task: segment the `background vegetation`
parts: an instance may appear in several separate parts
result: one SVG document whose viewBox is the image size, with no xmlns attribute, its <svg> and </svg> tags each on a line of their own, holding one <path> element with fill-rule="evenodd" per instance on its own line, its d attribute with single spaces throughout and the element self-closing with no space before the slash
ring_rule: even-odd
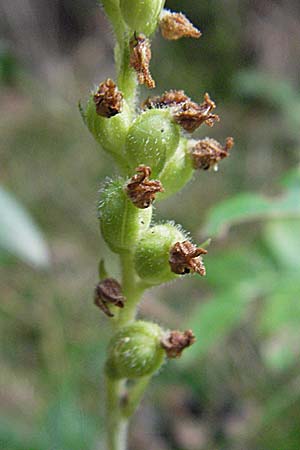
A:
<svg viewBox="0 0 300 450">
<path fill-rule="evenodd" d="M 154 380 L 131 429 L 130 450 L 280 450 L 300 450 L 300 382 L 299 371 L 300 305 L 300 212 L 299 137 L 300 115 L 299 73 L 300 59 L 300 6 L 298 0 L 223 0 L 181 1 L 169 0 L 166 5 L 171 9 L 184 11 L 203 32 L 201 39 L 166 42 L 157 34 L 153 47 L 152 73 L 157 83 L 157 92 L 172 88 L 181 88 L 198 101 L 207 90 L 216 101 L 222 120 L 209 134 L 217 138 L 233 135 L 237 141 L 231 157 L 222 164 L 218 173 L 198 173 L 188 190 L 158 205 L 156 210 L 157 218 L 172 217 L 201 242 L 208 237 L 213 238 L 206 261 L 207 279 L 192 278 L 155 289 L 145 296 L 140 313 L 169 326 L 192 326 L 198 341 L 179 362 L 169 363 Z M 0 307 L 1 377 L 0 448 L 6 450 L 102 450 L 103 405 L 102 376 L 107 320 L 93 305 L 92 294 L 97 278 L 97 261 L 104 256 L 115 266 L 115 260 L 100 240 L 96 218 L 97 192 L 104 178 L 113 171 L 111 160 L 100 150 L 83 125 L 77 109 L 78 98 L 84 100 L 90 86 L 112 75 L 112 38 L 108 24 L 95 0 L 26 0 L 0 0 L 0 180 L 0 262 L 1 302 Z M 204 136 L 207 130 L 201 129 L 198 136 Z"/>
</svg>

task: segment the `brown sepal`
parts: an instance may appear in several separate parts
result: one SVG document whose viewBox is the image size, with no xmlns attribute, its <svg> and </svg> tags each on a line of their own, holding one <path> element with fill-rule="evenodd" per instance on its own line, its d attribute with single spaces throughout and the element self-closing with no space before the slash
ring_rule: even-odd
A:
<svg viewBox="0 0 300 450">
<path fill-rule="evenodd" d="M 155 88 L 155 82 L 152 77 L 150 73 L 149 67 L 151 58 L 151 48 L 149 39 L 142 34 L 137 35 L 135 33 L 130 42 L 130 66 L 136 71 L 138 79 L 139 84 L 145 84 L 149 88 Z"/>
<path fill-rule="evenodd" d="M 177 358 L 181 356 L 183 350 L 188 347 L 195 343 L 196 339 L 192 331 L 193 330 L 187 330 L 183 332 L 177 331 L 170 331 L 161 341 L 161 345 L 165 350 L 168 358 Z"/>
<path fill-rule="evenodd" d="M 123 94 L 119 91 L 116 85 L 110 78 L 100 84 L 97 91 L 94 95 L 93 99 L 96 106 L 96 110 L 97 114 L 103 117 L 110 118 L 114 116 L 122 111 L 123 98 Z"/>
<path fill-rule="evenodd" d="M 149 166 L 141 165 L 135 169 L 137 173 L 131 178 L 127 184 L 125 189 L 129 197 L 135 206 L 141 209 L 147 208 L 154 202 L 156 193 L 164 191 L 161 182 L 157 180 L 149 180 L 151 173 L 151 169 Z"/>
<path fill-rule="evenodd" d="M 202 248 L 198 248 L 188 240 L 183 242 L 178 242 L 174 244 L 170 251 L 169 260 L 170 265 L 172 272 L 178 274 L 183 275 L 192 272 L 192 273 L 196 272 L 202 276 L 206 275 L 206 270 L 200 255 L 205 255 L 208 251 Z"/>
<path fill-rule="evenodd" d="M 159 23 L 161 32 L 163 37 L 168 40 L 176 40 L 185 37 L 198 38 L 201 36 L 201 32 L 190 22 L 184 14 L 175 12 L 165 11 L 162 15 Z"/>
<path fill-rule="evenodd" d="M 112 278 L 108 278 L 99 282 L 96 287 L 94 293 L 94 301 L 95 305 L 99 307 L 107 316 L 112 317 L 115 315 L 109 310 L 108 303 L 118 307 L 123 308 L 126 300 L 122 293 L 121 285 L 118 282 L 118 281 Z"/>
<path fill-rule="evenodd" d="M 218 115 L 212 114 L 211 115 L 211 111 L 216 108 L 215 104 L 210 98 L 209 94 L 207 92 L 204 96 L 204 101 L 199 105 L 192 101 L 188 101 L 181 104 L 179 108 L 174 111 L 174 118 L 177 123 L 185 130 L 191 133 L 195 131 L 198 127 L 204 123 L 211 127 L 213 126 L 215 122 L 220 120 Z"/>
<path fill-rule="evenodd" d="M 194 168 L 197 169 L 207 170 L 212 167 L 216 167 L 219 162 L 223 159 L 229 156 L 229 151 L 234 145 L 234 141 L 232 137 L 227 137 L 224 147 L 217 141 L 210 138 L 206 138 L 197 142 L 193 147 L 191 151 L 192 160 Z"/>
</svg>

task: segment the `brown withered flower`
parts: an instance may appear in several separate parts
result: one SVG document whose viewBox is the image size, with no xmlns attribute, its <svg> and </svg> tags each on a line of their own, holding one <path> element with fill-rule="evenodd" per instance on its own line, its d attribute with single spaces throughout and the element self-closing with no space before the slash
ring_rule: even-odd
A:
<svg viewBox="0 0 300 450">
<path fill-rule="evenodd" d="M 168 358 L 177 358 L 181 356 L 183 350 L 196 342 L 196 339 L 192 331 L 193 330 L 187 330 L 183 332 L 177 331 L 171 331 L 165 335 L 161 341 L 161 345 L 165 350 Z"/>
<path fill-rule="evenodd" d="M 213 126 L 215 122 L 220 120 L 218 115 L 212 114 L 211 115 L 211 111 L 216 108 L 215 104 L 210 98 L 209 94 L 207 92 L 204 96 L 204 101 L 199 105 L 192 101 L 188 101 L 180 104 L 177 110 L 175 110 L 173 115 L 176 122 L 185 130 L 191 133 L 195 131 L 198 127 L 204 123 L 211 127 Z"/>
<path fill-rule="evenodd" d="M 118 307 L 123 308 L 126 300 L 122 293 L 121 285 L 118 282 L 118 281 L 112 278 L 108 278 L 99 282 L 96 287 L 94 293 L 94 304 L 100 308 L 107 316 L 112 317 L 115 315 L 109 310 L 108 304 L 110 304 Z"/>
<path fill-rule="evenodd" d="M 150 73 L 149 67 L 151 58 L 151 50 L 150 43 L 149 39 L 142 34 L 134 35 L 130 42 L 130 65 L 137 73 L 138 80 L 139 84 L 145 84 L 149 88 L 155 88 L 155 82 L 152 77 Z"/>
<path fill-rule="evenodd" d="M 135 169 L 137 173 L 131 178 L 127 184 L 125 189 L 129 197 L 135 206 L 141 209 L 147 208 L 152 204 L 155 199 L 156 193 L 164 191 L 161 182 L 157 180 L 149 180 L 151 173 L 151 169 L 149 166 L 141 165 Z"/>
<path fill-rule="evenodd" d="M 183 37 L 200 38 L 201 33 L 188 19 L 184 14 L 180 13 L 173 12 L 165 10 L 162 14 L 160 20 L 159 26 L 163 37 L 168 40 L 175 40 L 179 39 Z"/>
<path fill-rule="evenodd" d="M 234 146 L 234 141 L 232 137 L 227 137 L 224 147 L 217 141 L 211 138 L 207 138 L 200 140 L 192 147 L 191 154 L 193 165 L 195 169 L 209 170 L 212 167 L 217 169 L 217 164 L 223 159 L 229 156 L 229 150 Z"/>
<path fill-rule="evenodd" d="M 207 254 L 207 250 L 202 248 L 198 248 L 193 244 L 187 240 L 183 242 L 178 242 L 174 244 L 170 251 L 169 258 L 169 262 L 172 272 L 182 275 L 192 272 L 192 273 L 196 272 L 202 276 L 206 275 L 206 270 L 203 262 L 201 256 Z"/>
<path fill-rule="evenodd" d="M 216 108 L 215 102 L 210 97 L 207 92 L 204 96 L 204 101 L 200 104 L 194 102 L 181 90 L 169 90 L 160 96 L 150 97 L 145 100 L 142 104 L 142 109 L 163 108 L 170 108 L 175 121 L 185 130 L 191 133 L 195 131 L 198 127 L 204 123 L 211 127 L 213 126 L 215 122 L 220 120 L 218 115 L 210 113 Z"/>
<path fill-rule="evenodd" d="M 162 108 L 169 107 L 175 107 L 181 105 L 181 104 L 191 100 L 184 92 L 183 90 L 171 90 L 166 92 L 160 96 L 148 97 L 141 105 L 142 109 Z"/>
<path fill-rule="evenodd" d="M 103 117 L 110 118 L 114 116 L 122 111 L 123 98 L 123 94 L 119 91 L 116 85 L 110 78 L 103 82 L 99 85 L 98 89 L 93 98 L 96 106 L 96 110 L 97 114 Z"/>
</svg>

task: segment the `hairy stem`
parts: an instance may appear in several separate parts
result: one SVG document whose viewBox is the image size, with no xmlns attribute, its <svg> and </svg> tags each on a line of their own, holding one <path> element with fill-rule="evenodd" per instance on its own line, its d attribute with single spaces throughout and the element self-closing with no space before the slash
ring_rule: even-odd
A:
<svg viewBox="0 0 300 450">
<path fill-rule="evenodd" d="M 112 380 L 108 377 L 106 377 L 106 417 L 107 427 L 106 431 L 107 435 L 107 450 L 126 450 L 127 432 L 127 420 L 122 418 L 120 406 L 120 400 L 124 387 L 124 382 L 117 380 Z"/>
<path fill-rule="evenodd" d="M 126 36 L 121 47 L 117 44 L 115 51 L 115 57 L 117 62 L 118 58 L 121 62 L 119 66 L 118 75 L 118 81 L 117 79 L 119 89 L 121 90 L 132 111 L 134 112 L 135 108 L 137 88 L 137 79 L 135 71 L 130 67 L 130 50 L 129 41 L 130 37 Z"/>
<path fill-rule="evenodd" d="M 122 411 L 123 417 L 128 418 L 135 412 L 137 408 L 152 377 L 153 376 L 146 376 L 137 380 L 128 393 L 128 397 L 126 402 L 122 409 Z"/>
<path fill-rule="evenodd" d="M 128 420 L 135 410 L 149 381 L 150 377 L 146 377 L 136 383 L 130 392 L 126 409 L 122 412 L 121 402 L 121 398 L 125 388 L 126 380 L 113 380 L 106 376 L 106 410 L 107 432 L 107 450 L 126 450 Z M 116 38 L 115 53 L 118 86 L 133 113 L 135 112 L 135 107 L 137 88 L 137 81 L 135 72 L 130 66 L 130 35 L 121 15 L 118 0 L 102 0 L 103 7 L 113 26 Z M 145 288 L 137 282 L 134 266 L 132 253 L 128 252 L 120 255 L 120 259 L 122 274 L 122 285 L 123 293 L 127 300 L 126 304 L 126 308 L 120 311 L 118 316 L 114 322 L 114 327 L 116 331 L 134 320 L 136 315 L 136 307 Z"/>
<path fill-rule="evenodd" d="M 123 409 L 120 403 L 125 390 L 126 380 L 113 380 L 107 377 L 106 385 L 107 393 L 106 400 L 107 440 L 107 450 L 126 450 L 126 446 L 128 422 L 129 417 L 133 414 L 151 377 L 145 377 L 137 383 L 128 393 L 127 406 Z M 144 290 L 138 283 L 136 279 L 136 275 L 134 267 L 133 256 L 129 251 L 120 255 L 120 260 L 122 272 L 122 285 L 123 293 L 126 298 L 126 308 L 120 310 L 119 315 L 115 323 L 115 331 L 135 320 L 136 307 Z"/>
<path fill-rule="evenodd" d="M 136 94 L 137 86 L 137 81 L 135 71 L 129 66 L 130 52 L 129 44 L 130 38 L 127 27 L 123 20 L 119 7 L 119 2 L 116 0 L 102 0 L 103 7 L 114 28 L 116 39 L 115 51 L 114 51 L 117 74 L 117 81 L 118 87 L 122 92 L 125 98 L 134 113 L 135 107 Z"/>
<path fill-rule="evenodd" d="M 122 274 L 122 287 L 124 295 L 127 299 L 126 304 L 126 308 L 120 311 L 118 321 L 118 327 L 121 327 L 131 322 L 135 319 L 136 313 L 136 306 L 139 301 L 144 290 L 144 287 L 140 286 L 136 280 L 136 276 L 133 259 L 133 255 L 130 253 L 123 253 L 120 257 L 121 262 Z"/>
<path fill-rule="evenodd" d="M 101 0 L 102 4 L 104 8 L 105 12 L 114 28 L 114 31 L 116 36 L 117 42 L 121 45 L 123 41 L 123 37 L 125 30 L 125 25 L 122 18 L 120 11 L 119 5 L 119 1 L 117 0 Z"/>
</svg>

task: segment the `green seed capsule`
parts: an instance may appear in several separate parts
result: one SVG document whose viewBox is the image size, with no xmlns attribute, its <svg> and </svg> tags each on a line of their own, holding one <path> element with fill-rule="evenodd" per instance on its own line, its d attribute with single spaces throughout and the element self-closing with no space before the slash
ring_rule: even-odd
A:
<svg viewBox="0 0 300 450">
<path fill-rule="evenodd" d="M 150 228 L 142 234 L 141 238 L 136 246 L 135 255 L 135 267 L 140 278 L 151 285 L 160 284 L 174 279 L 179 276 L 172 272 L 169 261 L 170 251 L 173 245 L 177 242 L 181 242 L 186 240 L 186 238 L 182 232 L 172 224 L 168 223 L 169 224 L 157 225 Z"/>
<path fill-rule="evenodd" d="M 140 32 L 144 33 L 146 35 L 150 35 L 155 29 L 158 23 L 158 19 L 161 11 L 166 0 L 120 0 L 120 7 L 123 18 L 126 23 L 133 31 Z"/>
<path fill-rule="evenodd" d="M 157 325 L 153 323 L 141 321 L 137 321 L 121 329 L 111 340 L 108 350 L 108 359 L 106 365 L 106 370 L 109 377 L 116 378 L 136 378 L 150 375 L 157 371 L 163 363 L 165 355 L 165 351 L 161 345 L 161 341 L 163 334 L 163 330 Z"/>
<path fill-rule="evenodd" d="M 180 143 L 177 149 L 174 154 L 166 163 L 162 171 L 159 176 L 160 181 L 164 187 L 164 192 L 160 193 L 157 197 L 158 200 L 164 199 L 177 192 L 183 188 L 188 182 L 191 178 L 194 172 L 192 165 L 192 161 L 190 155 L 190 153 L 187 148 L 187 140 L 181 137 Z"/>
<path fill-rule="evenodd" d="M 118 159 L 122 159 L 122 153 L 131 120 L 131 116 L 129 108 L 124 99 L 123 101 L 122 112 L 119 113 L 109 118 L 101 116 L 96 113 L 96 107 L 92 94 L 88 101 L 85 113 L 86 123 L 90 131 L 106 152 L 110 153 Z"/>
<path fill-rule="evenodd" d="M 179 143 L 180 137 L 180 128 L 173 120 L 169 111 L 165 110 L 152 109 L 144 112 L 136 119 L 129 130 L 126 140 L 125 151 L 129 166 L 132 172 L 138 166 L 142 164 L 151 167 L 152 171 L 152 175 L 155 179 L 163 168 L 167 159 L 174 153 Z"/>
<path fill-rule="evenodd" d="M 101 201 L 99 206 L 100 224 L 101 232 L 105 241 L 114 252 L 119 253 L 123 251 L 130 250 L 140 237 L 141 233 L 149 227 L 152 215 L 152 207 L 144 209 L 140 209 L 133 205 L 133 204 L 124 191 L 124 180 L 116 180 L 108 183 L 102 193 Z"/>
</svg>

